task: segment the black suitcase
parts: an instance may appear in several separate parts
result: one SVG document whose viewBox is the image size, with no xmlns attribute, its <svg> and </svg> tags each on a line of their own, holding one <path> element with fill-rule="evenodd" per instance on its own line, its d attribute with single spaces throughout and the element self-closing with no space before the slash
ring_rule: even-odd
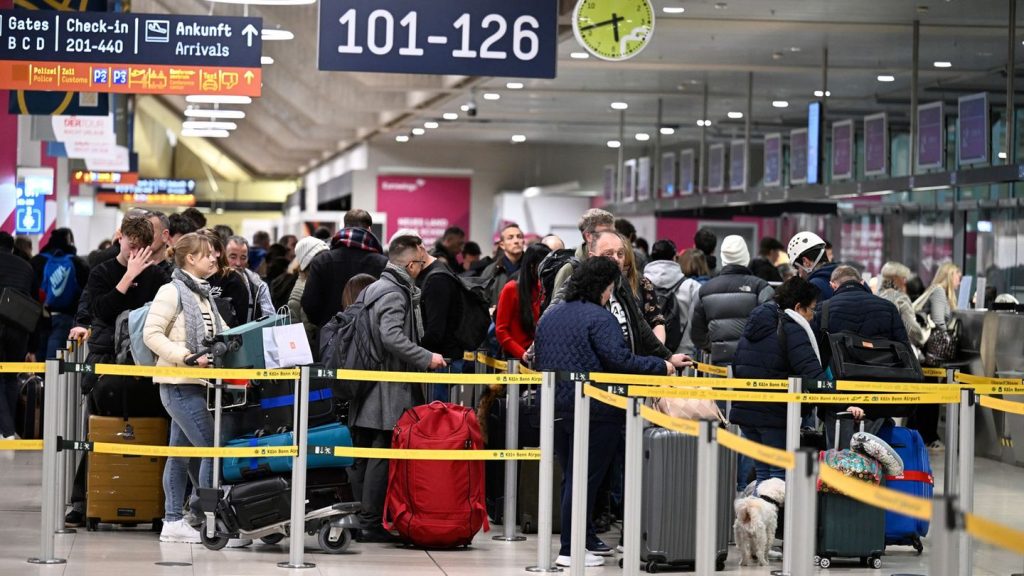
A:
<svg viewBox="0 0 1024 576">
<path fill-rule="evenodd" d="M 282 477 L 273 477 L 265 479 L 233 485 L 223 503 L 226 509 L 221 517 L 230 520 L 237 529 L 249 531 L 288 521 L 290 517 L 290 488 L 287 480 Z"/>
<path fill-rule="evenodd" d="M 18 379 L 19 393 L 15 418 L 15 426 L 17 434 L 23 439 L 41 439 L 43 434 L 43 408 L 44 394 L 43 379 L 35 374 L 19 374 Z"/>
<path fill-rule="evenodd" d="M 273 434 L 291 430 L 294 424 L 294 406 L 295 402 L 294 389 L 295 382 L 291 380 L 268 380 L 259 382 L 259 407 L 263 416 L 263 434 Z M 310 379 L 308 420 L 310 428 L 341 420 L 342 403 L 334 392 L 334 384 L 338 381 L 329 379 Z"/>
</svg>

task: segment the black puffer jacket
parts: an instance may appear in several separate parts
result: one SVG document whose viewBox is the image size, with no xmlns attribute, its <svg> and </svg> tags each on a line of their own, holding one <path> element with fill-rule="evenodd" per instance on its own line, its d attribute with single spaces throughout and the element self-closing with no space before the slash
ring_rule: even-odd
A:
<svg viewBox="0 0 1024 576">
<path fill-rule="evenodd" d="M 691 336 L 695 345 L 711 354 L 711 362 L 717 365 L 726 365 L 731 363 L 750 314 L 756 307 L 769 301 L 774 295 L 774 289 L 765 281 L 752 275 L 747 267 L 736 265 L 728 265 L 714 278 L 701 287 L 698 301 L 695 306 L 692 322 Z"/>
<path fill-rule="evenodd" d="M 839 287 L 828 301 L 829 309 L 828 326 L 822 326 L 822 303 L 818 305 L 812 325 L 819 334 L 834 334 L 844 331 L 851 332 L 865 338 L 881 338 L 901 342 L 910 347 L 908 336 L 900 314 L 896 306 L 889 301 L 873 294 L 860 282 L 850 281 Z"/>
</svg>

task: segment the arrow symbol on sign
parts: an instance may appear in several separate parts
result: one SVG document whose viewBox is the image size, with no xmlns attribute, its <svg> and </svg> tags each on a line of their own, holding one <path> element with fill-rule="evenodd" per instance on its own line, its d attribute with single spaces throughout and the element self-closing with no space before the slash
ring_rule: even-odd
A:
<svg viewBox="0 0 1024 576">
<path fill-rule="evenodd" d="M 244 28 L 242 33 L 246 36 L 247 40 L 247 46 L 252 48 L 253 37 L 260 33 L 251 23 Z"/>
<path fill-rule="evenodd" d="M 244 75 L 245 79 L 246 79 L 248 84 L 252 84 L 255 74 L 251 71 L 247 71 Z"/>
</svg>

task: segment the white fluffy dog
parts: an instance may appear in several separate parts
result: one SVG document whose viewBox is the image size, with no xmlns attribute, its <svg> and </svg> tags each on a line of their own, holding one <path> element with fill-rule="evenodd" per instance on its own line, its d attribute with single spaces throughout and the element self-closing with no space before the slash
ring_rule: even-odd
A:
<svg viewBox="0 0 1024 576">
<path fill-rule="evenodd" d="M 734 503 L 736 518 L 733 528 L 736 542 L 742 556 L 740 566 L 756 565 L 768 566 L 768 553 L 775 536 L 780 510 L 785 500 L 785 481 L 772 477 L 758 485 L 756 494 L 738 499 Z"/>
</svg>

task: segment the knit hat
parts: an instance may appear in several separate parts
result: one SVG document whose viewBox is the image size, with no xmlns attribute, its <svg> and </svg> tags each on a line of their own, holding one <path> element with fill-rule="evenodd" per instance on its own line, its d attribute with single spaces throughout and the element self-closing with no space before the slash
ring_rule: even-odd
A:
<svg viewBox="0 0 1024 576">
<path fill-rule="evenodd" d="M 748 266 L 750 261 L 749 251 L 746 242 L 741 236 L 735 235 L 729 235 L 723 241 L 721 247 L 721 258 L 723 266 L 732 265 Z"/>
<path fill-rule="evenodd" d="M 298 261 L 301 270 L 306 270 L 316 255 L 328 249 L 326 243 L 315 237 L 309 236 L 303 238 L 296 244 L 295 251 L 295 257 Z"/>
</svg>

